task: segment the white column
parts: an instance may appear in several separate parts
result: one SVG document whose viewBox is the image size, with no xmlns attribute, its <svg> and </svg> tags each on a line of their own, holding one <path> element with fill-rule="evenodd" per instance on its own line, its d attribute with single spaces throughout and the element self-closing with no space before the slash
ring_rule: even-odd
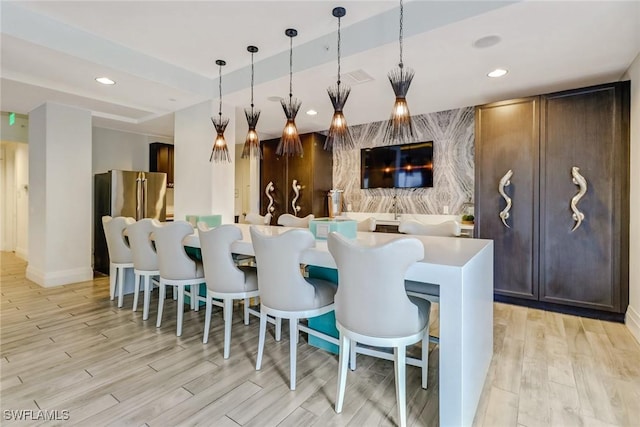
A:
<svg viewBox="0 0 640 427">
<path fill-rule="evenodd" d="M 235 157 L 235 129 L 233 107 L 223 106 L 223 114 L 231 119 L 225 131 L 225 135 L 232 163 L 221 163 L 209 162 L 215 131 L 210 118 L 217 113 L 217 102 L 207 101 L 175 113 L 174 156 L 174 203 L 175 219 L 185 219 L 185 215 L 198 215 L 221 214 L 223 223 L 233 223 L 234 217 L 234 197 L 235 165 L 233 161 Z"/>
<path fill-rule="evenodd" d="M 53 103 L 45 103 L 29 113 L 29 246 L 27 278 L 45 287 L 54 286 L 89 280 L 93 277 L 91 261 L 92 154 L 91 116 L 90 111 Z"/>
<path fill-rule="evenodd" d="M 261 193 L 264 189 L 260 187 L 260 159 L 256 157 L 252 156 L 250 159 L 249 170 L 249 178 L 250 186 L 249 203 L 251 212 L 257 212 L 262 215 L 264 215 L 268 212 L 260 212 L 260 197 Z"/>
</svg>

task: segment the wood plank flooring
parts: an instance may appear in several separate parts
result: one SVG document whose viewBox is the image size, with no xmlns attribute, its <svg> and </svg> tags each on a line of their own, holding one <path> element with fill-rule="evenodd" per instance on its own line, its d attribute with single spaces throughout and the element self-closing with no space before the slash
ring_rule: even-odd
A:
<svg viewBox="0 0 640 427">
<path fill-rule="evenodd" d="M 258 322 L 253 316 L 249 326 L 243 326 L 239 306 L 234 314 L 231 356 L 227 361 L 222 356 L 222 312 L 215 307 L 209 344 L 201 344 L 205 310 L 185 313 L 183 337 L 175 337 L 175 304 L 167 299 L 162 327 L 155 328 L 157 294 L 153 299 L 149 321 L 142 321 L 142 311 L 131 312 L 132 296 L 125 297 L 125 308 L 118 309 L 108 296 L 108 277 L 46 290 L 24 278 L 26 264 L 10 253 L 3 252 L 0 259 L 0 406 L 3 425 L 91 425 L 174 426 L 178 425 L 249 426 L 324 426 L 329 425 L 372 426 L 397 424 L 392 362 L 359 355 L 357 371 L 349 373 L 343 414 L 333 412 L 338 357 L 310 346 L 301 338 L 298 350 L 297 390 L 288 390 L 288 332 L 284 325 L 281 343 L 268 336 L 261 372 L 255 370 Z M 495 303 L 494 308 L 494 356 L 474 422 L 475 426 L 634 426 L 640 423 L 640 346 L 623 325 Z M 408 425 L 414 426 L 438 426 L 438 346 L 430 346 L 429 390 L 421 390 L 419 369 L 407 366 Z M 58 411 L 58 421 L 33 420 L 20 422 L 9 420 L 10 410 Z M 432 333 L 437 334 L 437 305 L 432 314 Z"/>
</svg>

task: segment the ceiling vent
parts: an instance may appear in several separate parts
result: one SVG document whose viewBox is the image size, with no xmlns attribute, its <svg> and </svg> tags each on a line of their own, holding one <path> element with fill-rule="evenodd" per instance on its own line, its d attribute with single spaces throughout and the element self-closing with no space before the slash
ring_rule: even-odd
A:
<svg viewBox="0 0 640 427">
<path fill-rule="evenodd" d="M 352 86 L 362 84 L 374 80 L 373 77 L 363 70 L 359 69 L 354 71 L 343 74 L 342 79 L 345 83 L 352 85 Z"/>
</svg>

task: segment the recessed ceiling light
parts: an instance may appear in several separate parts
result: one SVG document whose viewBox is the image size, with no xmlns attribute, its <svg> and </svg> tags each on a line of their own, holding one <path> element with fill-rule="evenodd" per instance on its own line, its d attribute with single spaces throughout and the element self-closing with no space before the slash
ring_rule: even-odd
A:
<svg viewBox="0 0 640 427">
<path fill-rule="evenodd" d="M 490 77 L 494 78 L 501 77 L 507 74 L 508 72 L 507 70 L 498 68 L 488 73 L 487 76 Z"/>
<path fill-rule="evenodd" d="M 106 77 L 99 77 L 94 79 L 101 84 L 108 85 L 114 85 L 115 83 L 116 82 Z"/>
<path fill-rule="evenodd" d="M 318 114 L 319 113 L 315 110 L 311 109 L 306 112 L 307 115 L 314 116 Z"/>
</svg>

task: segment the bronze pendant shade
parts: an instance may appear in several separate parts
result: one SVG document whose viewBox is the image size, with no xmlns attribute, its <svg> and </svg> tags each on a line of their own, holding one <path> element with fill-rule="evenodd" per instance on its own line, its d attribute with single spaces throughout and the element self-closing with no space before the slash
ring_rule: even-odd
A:
<svg viewBox="0 0 640 427">
<path fill-rule="evenodd" d="M 212 117 L 211 119 L 216 131 L 216 136 L 214 141 L 211 155 L 209 161 L 220 162 L 232 162 L 228 151 L 228 147 L 224 135 L 225 130 L 229 122 L 229 118 L 222 116 L 222 87 L 221 68 L 227 64 L 224 60 L 216 60 L 216 63 L 219 67 L 219 110 L 218 117 Z"/>
<path fill-rule="evenodd" d="M 349 86 L 342 84 L 340 77 L 341 69 L 340 65 L 341 53 L 341 18 L 346 15 L 346 10 L 342 7 L 337 7 L 332 10 L 332 15 L 338 19 L 337 60 L 338 67 L 337 80 L 336 84 L 327 89 L 328 94 L 334 109 L 334 112 L 324 147 L 325 150 L 340 149 L 352 149 L 355 145 L 344 115 L 343 110 L 351 90 Z"/>
<path fill-rule="evenodd" d="M 281 103 L 287 120 L 279 143 L 276 150 L 276 154 L 285 156 L 302 155 L 303 150 L 299 134 L 295 122 L 295 118 L 301 106 L 301 102 L 297 99 L 293 98 L 292 87 L 293 42 L 293 38 L 297 36 L 297 30 L 293 29 L 288 29 L 284 32 L 290 39 L 290 54 L 289 59 L 290 71 L 289 100 L 282 99 Z"/>
<path fill-rule="evenodd" d="M 415 136 L 415 132 L 406 100 L 406 95 L 408 91 L 414 75 L 414 70 L 403 66 L 403 17 L 404 13 L 403 2 L 404 1 L 400 0 L 400 19 L 399 42 L 400 61 L 397 68 L 388 73 L 388 77 L 395 95 L 395 101 L 391 116 L 384 130 L 384 143 L 393 144 L 410 142 Z"/>
<path fill-rule="evenodd" d="M 260 110 L 254 108 L 254 54 L 258 52 L 258 48 L 255 46 L 248 46 L 247 51 L 251 53 L 251 101 L 250 108 L 245 108 L 245 114 L 248 125 L 248 131 L 241 156 L 242 158 L 255 157 L 262 158 L 262 153 L 260 147 L 260 140 L 256 130 L 256 126 L 260 116 Z"/>
</svg>

